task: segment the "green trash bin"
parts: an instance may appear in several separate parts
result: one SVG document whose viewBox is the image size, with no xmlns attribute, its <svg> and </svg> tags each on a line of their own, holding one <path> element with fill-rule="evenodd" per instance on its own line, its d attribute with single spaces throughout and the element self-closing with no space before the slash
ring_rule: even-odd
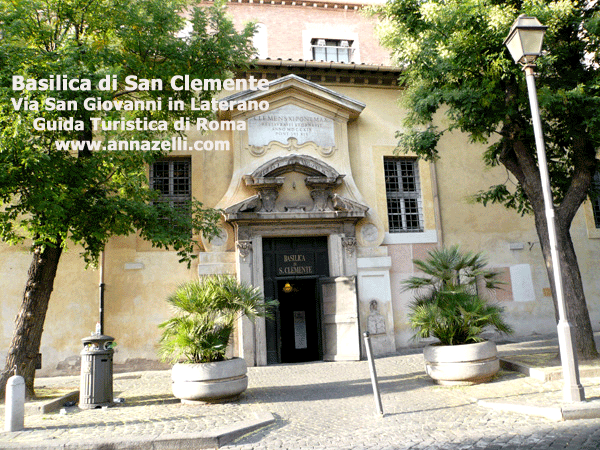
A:
<svg viewBox="0 0 600 450">
<path fill-rule="evenodd" d="M 112 337 L 100 334 L 96 334 L 82 339 L 83 349 L 81 352 L 81 372 L 79 406 L 82 409 L 90 409 L 113 405 L 113 356 L 114 352 L 113 348 L 114 338 Z"/>
</svg>

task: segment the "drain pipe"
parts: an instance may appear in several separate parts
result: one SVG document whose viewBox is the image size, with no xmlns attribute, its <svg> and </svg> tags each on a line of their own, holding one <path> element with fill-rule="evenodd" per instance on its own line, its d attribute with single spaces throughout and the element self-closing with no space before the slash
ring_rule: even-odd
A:
<svg viewBox="0 0 600 450">
<path fill-rule="evenodd" d="M 100 256 L 99 279 L 99 326 L 97 330 L 98 334 L 103 335 L 104 333 L 104 291 L 105 287 L 104 278 L 104 273 L 105 253 L 106 252 L 102 251 Z"/>
</svg>

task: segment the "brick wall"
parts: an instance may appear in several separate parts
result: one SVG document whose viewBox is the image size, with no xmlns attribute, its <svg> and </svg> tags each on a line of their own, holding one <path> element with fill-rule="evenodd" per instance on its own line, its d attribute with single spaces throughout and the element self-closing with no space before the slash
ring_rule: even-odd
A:
<svg viewBox="0 0 600 450">
<path fill-rule="evenodd" d="M 306 2 L 307 6 L 297 5 L 292 5 L 249 3 L 227 3 L 228 10 L 238 28 L 251 20 L 266 25 L 268 46 L 268 57 L 272 59 L 306 59 L 303 50 L 303 31 L 307 31 L 315 37 L 320 37 L 319 32 L 326 33 L 333 38 L 338 31 L 340 35 L 351 33 L 358 35 L 360 60 L 355 62 L 377 65 L 389 64 L 389 53 L 379 45 L 377 38 L 374 36 L 375 18 L 366 16 L 351 6 L 346 9 L 341 6 L 335 7 L 312 6 L 313 3 Z"/>
</svg>

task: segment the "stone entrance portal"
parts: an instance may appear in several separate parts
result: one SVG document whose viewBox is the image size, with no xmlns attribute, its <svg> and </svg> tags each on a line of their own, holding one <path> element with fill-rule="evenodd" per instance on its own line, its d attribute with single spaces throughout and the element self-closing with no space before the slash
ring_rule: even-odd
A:
<svg viewBox="0 0 600 450">
<path fill-rule="evenodd" d="M 238 353 L 251 364 L 262 365 L 269 363 L 317 360 L 360 359 L 360 353 L 356 277 L 357 273 L 355 228 L 358 221 L 365 217 L 368 207 L 343 195 L 343 175 L 324 162 L 309 155 L 293 155 L 274 158 L 243 177 L 245 185 L 253 188 L 257 193 L 225 209 L 225 218 L 233 227 L 238 255 L 236 269 L 239 279 L 262 288 L 267 297 L 276 298 L 281 302 L 275 320 L 267 322 L 261 319 L 254 324 L 244 319 L 240 324 Z"/>
<path fill-rule="evenodd" d="M 245 91 L 226 97 L 226 101 L 266 100 L 270 105 L 269 111 L 249 111 L 234 109 L 222 112 L 221 119 L 246 120 L 247 130 L 235 130 L 232 134 L 233 165 L 230 185 L 216 207 L 222 209 L 224 217 L 220 237 L 204 244 L 210 253 L 204 256 L 207 262 L 230 260 L 239 279 L 263 290 L 266 295 L 281 301 L 275 321 L 242 319 L 238 325 L 237 338 L 234 351 L 251 365 L 304 360 L 355 360 L 361 357 L 359 316 L 365 315 L 364 300 L 358 301 L 357 285 L 364 287 L 366 278 L 359 273 L 358 254 L 361 245 L 368 260 L 360 270 L 368 272 L 371 291 L 379 300 L 381 292 L 389 289 L 389 276 L 376 274 L 370 256 L 380 254 L 375 249 L 383 240 L 383 226 L 376 214 L 371 213 L 353 178 L 349 142 L 349 125 L 357 119 L 365 107 L 363 103 L 293 75 L 270 82 L 268 91 Z M 361 150 L 356 142 L 353 150 L 355 159 Z M 235 260 L 229 258 L 233 249 Z"/>
</svg>

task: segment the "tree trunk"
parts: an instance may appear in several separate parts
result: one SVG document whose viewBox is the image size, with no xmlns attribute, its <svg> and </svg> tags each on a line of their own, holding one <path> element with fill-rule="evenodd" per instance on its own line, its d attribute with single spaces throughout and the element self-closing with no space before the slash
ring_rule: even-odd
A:
<svg viewBox="0 0 600 450">
<path fill-rule="evenodd" d="M 573 219 L 587 195 L 595 168 L 595 147 L 590 155 L 585 143 L 580 143 L 577 147 L 578 162 L 577 169 L 572 177 L 571 186 L 560 205 L 555 207 L 556 219 L 557 241 L 561 266 L 565 305 L 568 320 L 571 326 L 579 361 L 599 358 L 595 343 L 578 264 L 570 234 L 570 227 Z M 553 269 L 541 179 L 536 160 L 522 141 L 515 139 L 507 143 L 499 157 L 500 162 L 516 177 L 529 201 L 534 213 L 535 225 L 540 242 L 554 301 L 555 316 L 558 323 L 558 308 L 554 282 Z M 507 135 L 518 136 L 520 132 L 518 124 L 507 122 L 504 131 Z M 506 94 L 508 99 L 517 91 L 513 89 Z"/>
<path fill-rule="evenodd" d="M 568 228 L 557 223 L 556 228 L 560 262 L 561 266 L 565 307 L 567 314 L 567 319 L 571 326 L 572 334 L 574 338 L 578 360 L 588 360 L 598 358 L 598 352 L 595 344 L 593 331 L 584 293 L 582 281 L 576 255 Z M 555 289 L 553 267 L 550 249 L 549 238 L 544 211 L 536 211 L 535 216 L 536 229 L 539 237 L 550 283 L 554 305 L 556 319 L 558 323 L 558 306 L 556 302 L 557 297 Z"/>
<path fill-rule="evenodd" d="M 34 384 L 36 359 L 39 352 L 45 319 L 58 265 L 62 251 L 60 239 L 54 246 L 47 245 L 43 246 L 38 246 L 34 249 L 32 261 L 29 270 L 21 307 L 17 316 L 15 330 L 8 352 L 5 369 L 0 375 L 0 399 L 5 398 L 5 389 L 8 378 L 13 375 L 15 366 L 19 375 L 25 377 L 26 395 L 29 399 L 34 396 Z"/>
</svg>

